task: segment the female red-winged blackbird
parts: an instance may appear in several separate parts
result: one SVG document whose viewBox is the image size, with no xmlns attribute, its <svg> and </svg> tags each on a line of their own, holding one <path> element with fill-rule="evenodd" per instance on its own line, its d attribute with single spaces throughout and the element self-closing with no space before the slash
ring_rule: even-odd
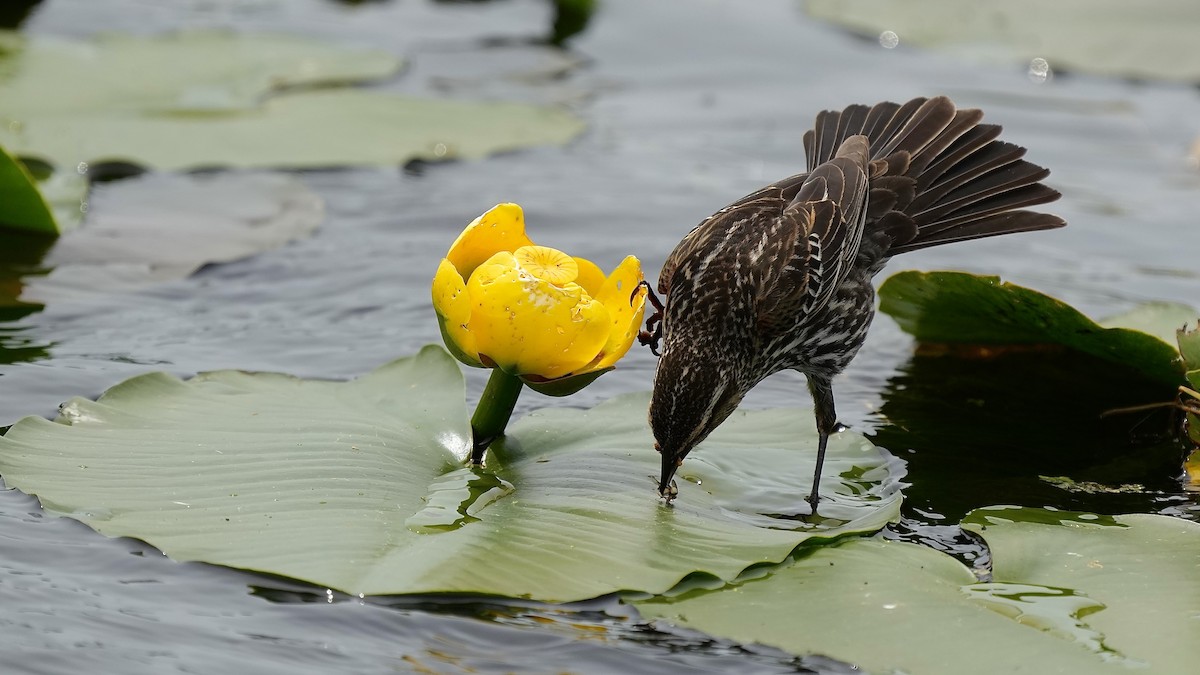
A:
<svg viewBox="0 0 1200 675">
<path fill-rule="evenodd" d="M 641 341 L 654 349 L 663 341 L 648 417 L 663 461 L 658 493 L 669 502 L 677 493 L 672 477 L 686 455 L 731 414 L 749 390 L 766 377 L 785 368 L 804 372 L 814 403 L 819 440 L 816 471 L 808 500 L 815 515 L 819 482 L 828 436 L 838 429 L 831 380 L 846 367 L 861 346 L 875 311 L 872 278 L 894 254 L 962 240 L 1065 226 L 1058 216 L 1017 209 L 1056 200 L 1060 193 L 1040 183 L 1050 171 L 1021 159 L 1026 149 L 996 139 L 1002 128 L 981 123 L 981 110 L 960 110 L 946 97 L 824 111 L 803 138 L 809 170 L 767 186 L 718 211 L 691 231 L 667 258 L 657 288 L 667 300 L 649 320 Z"/>
</svg>

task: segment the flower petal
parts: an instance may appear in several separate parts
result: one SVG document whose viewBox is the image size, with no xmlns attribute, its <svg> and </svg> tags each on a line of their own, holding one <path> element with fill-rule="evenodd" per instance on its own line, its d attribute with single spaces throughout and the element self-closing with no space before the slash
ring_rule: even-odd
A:
<svg viewBox="0 0 1200 675">
<path fill-rule="evenodd" d="M 578 257 L 574 258 L 578 268 L 578 275 L 575 282 L 582 286 L 587 293 L 593 297 L 597 296 L 604 284 L 606 276 L 599 266 L 589 260 Z"/>
<path fill-rule="evenodd" d="M 575 259 L 560 251 L 549 247 L 532 245 L 518 248 L 514 253 L 517 264 L 532 275 L 560 287 L 576 280 L 579 270 Z"/>
<path fill-rule="evenodd" d="M 446 257 L 455 267 L 464 279 L 469 279 L 476 268 L 500 251 L 514 251 L 523 246 L 533 245 L 532 241 L 525 235 L 523 212 L 519 205 L 511 203 L 503 203 L 497 205 L 476 219 L 467 226 L 452 245 Z"/>
<path fill-rule="evenodd" d="M 646 294 L 644 290 L 634 294 L 638 284 L 644 279 L 639 260 L 633 256 L 627 256 L 607 279 L 595 298 L 607 308 L 612 323 L 608 339 L 602 349 L 600 359 L 592 366 L 597 369 L 611 367 L 626 354 L 641 329 Z"/>
<path fill-rule="evenodd" d="M 483 367 L 477 356 L 474 337 L 469 327 L 472 303 L 467 291 L 466 283 L 448 259 L 443 259 L 439 265 L 432 284 L 432 299 L 444 340 L 451 353 L 462 362 L 475 367 Z"/>
<path fill-rule="evenodd" d="M 470 324 L 481 359 L 486 356 L 507 372 L 517 375 L 531 375 L 552 379 L 568 375 L 592 362 L 608 339 L 612 324 L 608 311 L 577 284 L 571 282 L 560 288 L 519 268 L 512 253 L 500 252 L 477 268 L 466 285 L 473 304 Z"/>
</svg>

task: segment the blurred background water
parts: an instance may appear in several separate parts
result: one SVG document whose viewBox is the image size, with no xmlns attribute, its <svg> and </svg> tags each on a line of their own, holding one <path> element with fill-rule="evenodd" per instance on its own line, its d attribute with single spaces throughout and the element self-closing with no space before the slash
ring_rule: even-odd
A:
<svg viewBox="0 0 1200 675">
<path fill-rule="evenodd" d="M 1074 73 L 1030 62 L 981 61 L 907 46 L 903 35 L 861 37 L 806 16 L 804 4 L 790 0 L 597 0 L 592 14 L 568 15 L 546 0 L 480 2 L 282 0 L 44 0 L 22 18 L 25 33 L 82 36 L 105 32 L 152 33 L 200 27 L 301 34 L 392 51 L 409 58 L 408 69 L 382 89 L 438 97 L 515 100 L 563 105 L 587 121 L 588 131 L 566 147 L 537 148 L 476 161 L 303 172 L 299 177 L 325 200 L 327 217 L 313 237 L 258 256 L 139 290 L 82 296 L 2 324 L 0 424 L 30 414 L 49 416 L 71 395 L 94 396 L 131 375 L 159 368 L 181 375 L 224 368 L 279 371 L 306 377 L 351 378 L 439 338 L 427 291 L 436 263 L 465 224 L 498 201 L 519 202 L 537 242 L 581 253 L 608 269 L 633 252 L 653 274 L 682 235 L 712 211 L 772 180 L 795 173 L 804 164 L 801 136 L 820 109 L 943 94 L 1005 126 L 1004 139 L 1029 147 L 1029 159 L 1053 170 L 1049 182 L 1065 196 L 1047 208 L 1069 221 L 1066 229 L 941 247 L 896 258 L 883 276 L 904 269 L 958 269 L 1001 276 L 1063 299 L 1093 316 L 1117 313 L 1148 299 L 1200 304 L 1196 221 L 1200 176 L 1187 150 L 1200 133 L 1200 97 L 1193 85 Z M 72 520 L 44 517 L 34 499 L 9 490 L 0 494 L 0 638 L 5 672 L 481 672 L 850 672 L 849 667 L 816 656 L 803 658 L 642 621 L 614 597 L 561 607 L 482 598 L 355 599 L 282 580 L 198 564 L 176 564 L 142 543 L 104 538 Z M 971 560 L 987 555 L 952 525 L 967 508 L 999 502 L 1114 512 L 1157 511 L 1195 518 L 1197 501 L 1185 478 L 1158 470 L 1138 492 L 1084 496 L 1058 490 L 1015 466 L 1041 454 L 1005 452 L 946 419 L 947 433 L 924 441 L 898 433 L 894 417 L 914 383 L 967 397 L 959 388 L 938 389 L 947 373 L 913 356 L 913 344 L 890 319 L 880 316 L 856 362 L 835 384 L 842 421 L 888 441 L 880 443 L 909 462 L 913 493 L 904 522 L 884 534 L 948 548 Z M 549 404 L 588 407 L 619 393 L 649 389 L 655 360 L 638 348 L 614 371 L 569 400 L 523 396 L 516 414 Z M 750 395 L 746 406 L 810 406 L 799 374 L 774 375 Z M 1087 445 L 1083 429 L 1046 433 L 1048 423 L 1015 417 L 1007 422 L 1035 446 Z M 120 181 L 99 186 L 92 202 L 118 196 Z M 485 374 L 472 371 L 467 391 L 477 396 Z M 324 133 L 338 134 L 339 119 L 329 119 Z"/>
</svg>

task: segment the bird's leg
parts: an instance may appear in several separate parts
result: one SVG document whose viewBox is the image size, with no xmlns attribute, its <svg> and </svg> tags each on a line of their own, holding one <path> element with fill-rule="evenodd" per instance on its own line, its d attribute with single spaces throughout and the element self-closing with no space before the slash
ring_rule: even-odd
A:
<svg viewBox="0 0 1200 675">
<path fill-rule="evenodd" d="M 658 350 L 660 341 L 662 337 L 662 322 L 664 306 L 648 282 L 642 280 L 635 288 L 631 295 L 631 304 L 634 295 L 644 287 L 647 292 L 647 299 L 656 311 L 646 320 L 646 330 L 641 331 L 638 335 L 638 340 L 641 345 L 648 346 L 656 357 L 660 355 Z"/>
<path fill-rule="evenodd" d="M 838 431 L 845 427 L 837 422 L 831 379 L 828 377 L 806 374 L 807 383 L 814 402 L 814 410 L 819 438 L 818 451 L 814 476 L 810 495 L 806 498 L 812 509 L 811 515 L 816 516 L 819 499 L 819 487 L 828 440 L 829 434 Z"/>
</svg>

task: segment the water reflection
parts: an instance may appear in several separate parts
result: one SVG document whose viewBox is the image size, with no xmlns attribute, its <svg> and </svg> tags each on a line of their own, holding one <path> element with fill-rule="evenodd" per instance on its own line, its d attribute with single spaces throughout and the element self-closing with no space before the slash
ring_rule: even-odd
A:
<svg viewBox="0 0 1200 675">
<path fill-rule="evenodd" d="M 51 238 L 0 229 L 0 364 L 10 364 L 48 358 L 49 344 L 30 333 L 30 327 L 13 324 L 44 309 L 43 305 L 20 300 L 26 284 L 21 280 L 28 274 L 41 272 L 41 262 L 55 240 Z"/>
<path fill-rule="evenodd" d="M 1104 416 L 1111 409 L 1172 400 L 1174 388 L 1144 380 L 1134 372 L 1070 351 L 1000 351 L 953 355 L 918 352 L 887 384 L 880 413 L 883 420 L 874 440 L 908 462 L 910 487 L 906 490 L 907 509 L 933 521 L 955 522 L 970 509 L 991 504 L 1048 505 L 1075 510 L 1107 513 L 1159 510 L 1164 496 L 1182 492 L 1179 477 L 1190 445 L 1182 438 L 1179 413 L 1169 407 Z"/>
</svg>

